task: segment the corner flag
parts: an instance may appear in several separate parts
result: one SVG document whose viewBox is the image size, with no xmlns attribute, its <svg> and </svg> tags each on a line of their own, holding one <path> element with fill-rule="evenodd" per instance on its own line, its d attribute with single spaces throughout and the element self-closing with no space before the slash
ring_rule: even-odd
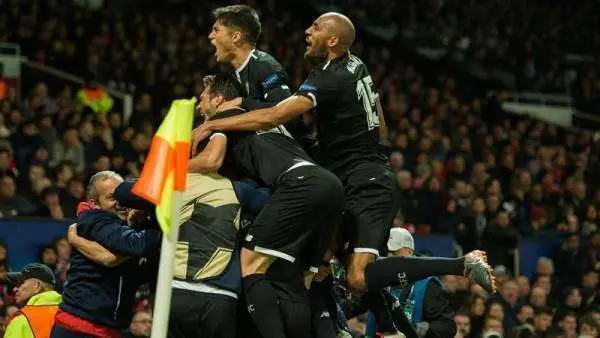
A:
<svg viewBox="0 0 600 338">
<path fill-rule="evenodd" d="M 157 205 L 156 212 L 157 219 L 164 233 L 168 235 L 173 224 L 172 214 L 173 208 L 173 191 L 184 191 L 190 151 L 190 142 L 196 98 L 188 100 L 174 100 L 168 113 L 154 136 L 140 177 L 132 189 L 133 193 Z"/>
</svg>

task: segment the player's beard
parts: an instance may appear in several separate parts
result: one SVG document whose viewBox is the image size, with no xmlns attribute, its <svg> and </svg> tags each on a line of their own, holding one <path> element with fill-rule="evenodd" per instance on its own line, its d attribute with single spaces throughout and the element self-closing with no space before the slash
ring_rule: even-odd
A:
<svg viewBox="0 0 600 338">
<path fill-rule="evenodd" d="M 327 47 L 324 45 L 320 45 L 313 43 L 309 48 L 304 54 L 304 58 L 311 61 L 318 62 L 324 61 L 327 57 Z"/>
</svg>

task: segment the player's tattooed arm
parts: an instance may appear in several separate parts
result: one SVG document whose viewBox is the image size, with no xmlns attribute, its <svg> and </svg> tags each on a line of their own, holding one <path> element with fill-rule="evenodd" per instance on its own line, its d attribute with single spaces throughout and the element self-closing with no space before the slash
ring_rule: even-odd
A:
<svg viewBox="0 0 600 338">
<path fill-rule="evenodd" d="M 216 133 L 212 135 L 210 140 L 204 149 L 190 160 L 188 166 L 188 172 L 193 173 L 199 173 L 204 174 L 218 171 L 222 165 L 225 157 L 227 145 L 227 137 L 221 133 Z"/>
<path fill-rule="evenodd" d="M 313 108 L 312 101 L 304 96 L 295 95 L 279 103 L 277 106 L 264 109 L 254 110 L 248 113 L 221 119 L 210 120 L 195 130 L 193 136 L 194 142 L 198 142 L 206 138 L 215 131 L 254 131 L 267 130 L 278 126 L 308 111 Z"/>
</svg>

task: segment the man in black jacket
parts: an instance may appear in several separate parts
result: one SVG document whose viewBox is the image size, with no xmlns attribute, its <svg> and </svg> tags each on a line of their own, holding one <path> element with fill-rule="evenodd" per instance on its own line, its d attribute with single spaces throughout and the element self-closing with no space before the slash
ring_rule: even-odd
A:
<svg viewBox="0 0 600 338">
<path fill-rule="evenodd" d="M 145 256 L 149 256 L 160 246 L 161 232 L 156 228 L 137 230 L 128 226 L 127 217 L 128 210 L 120 206 L 115 197 L 115 189 L 124 181 L 119 175 L 110 171 L 102 171 L 92 176 L 88 188 L 88 198 L 92 208 L 79 213 L 77 221 L 79 235 L 123 256 L 130 256 L 121 265 L 110 267 L 92 262 L 77 250 L 73 251 L 63 295 L 63 301 L 57 314 L 51 338 L 100 336 L 105 337 L 120 337 L 122 331 L 128 327 L 131 320 L 135 293 L 139 286 L 148 280 L 150 266 Z"/>
</svg>

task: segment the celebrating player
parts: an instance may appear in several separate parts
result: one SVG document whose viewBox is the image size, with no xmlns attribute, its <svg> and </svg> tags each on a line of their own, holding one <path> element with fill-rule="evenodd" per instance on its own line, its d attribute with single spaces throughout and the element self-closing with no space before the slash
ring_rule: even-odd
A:
<svg viewBox="0 0 600 338">
<path fill-rule="evenodd" d="M 270 281 L 267 272 L 276 259 L 304 267 L 317 267 L 322 261 L 342 211 L 344 192 L 342 184 L 335 175 L 317 165 L 295 141 L 282 125 L 260 132 L 240 132 L 214 133 L 203 151 L 197 156 L 190 160 L 190 170 L 199 172 L 220 170 L 229 173 L 238 171 L 244 176 L 265 184 L 273 190 L 271 197 L 250 227 L 241 249 L 241 261 L 244 291 L 250 314 L 263 338 L 304 337 L 309 333 L 303 335 L 287 330 L 281 314 L 276 291 Z M 246 114 L 245 110 L 230 104 L 231 100 L 242 95 L 237 81 L 224 73 L 207 78 L 200 104 L 202 112 L 211 120 Z M 310 309 L 308 315 L 308 325 L 298 328 L 310 331 Z M 296 292 L 303 294 L 305 290 L 302 284 Z"/>
<path fill-rule="evenodd" d="M 356 292 L 375 291 L 390 285 L 404 285 L 429 276 L 447 274 L 468 275 L 477 283 L 490 290 L 496 289 L 484 252 L 474 251 L 458 259 L 398 257 L 375 261 L 384 243 L 397 208 L 397 193 L 395 177 L 378 148 L 378 134 L 379 120 L 372 80 L 366 67 L 360 59 L 349 52 L 355 38 L 355 28 L 348 18 L 338 13 L 326 13 L 319 17 L 306 31 L 308 47 L 304 55 L 309 58 L 319 58 L 323 60 L 311 73 L 295 95 L 272 108 L 261 109 L 223 119 L 210 120 L 194 131 L 194 142 L 204 139 L 218 131 L 251 131 L 268 130 L 311 110 L 316 109 L 320 151 L 319 162 L 338 176 L 344 185 L 346 191 L 345 210 L 350 222 L 346 225 L 351 231 L 346 236 L 352 250 L 347 271 L 347 281 L 350 288 Z"/>
</svg>

